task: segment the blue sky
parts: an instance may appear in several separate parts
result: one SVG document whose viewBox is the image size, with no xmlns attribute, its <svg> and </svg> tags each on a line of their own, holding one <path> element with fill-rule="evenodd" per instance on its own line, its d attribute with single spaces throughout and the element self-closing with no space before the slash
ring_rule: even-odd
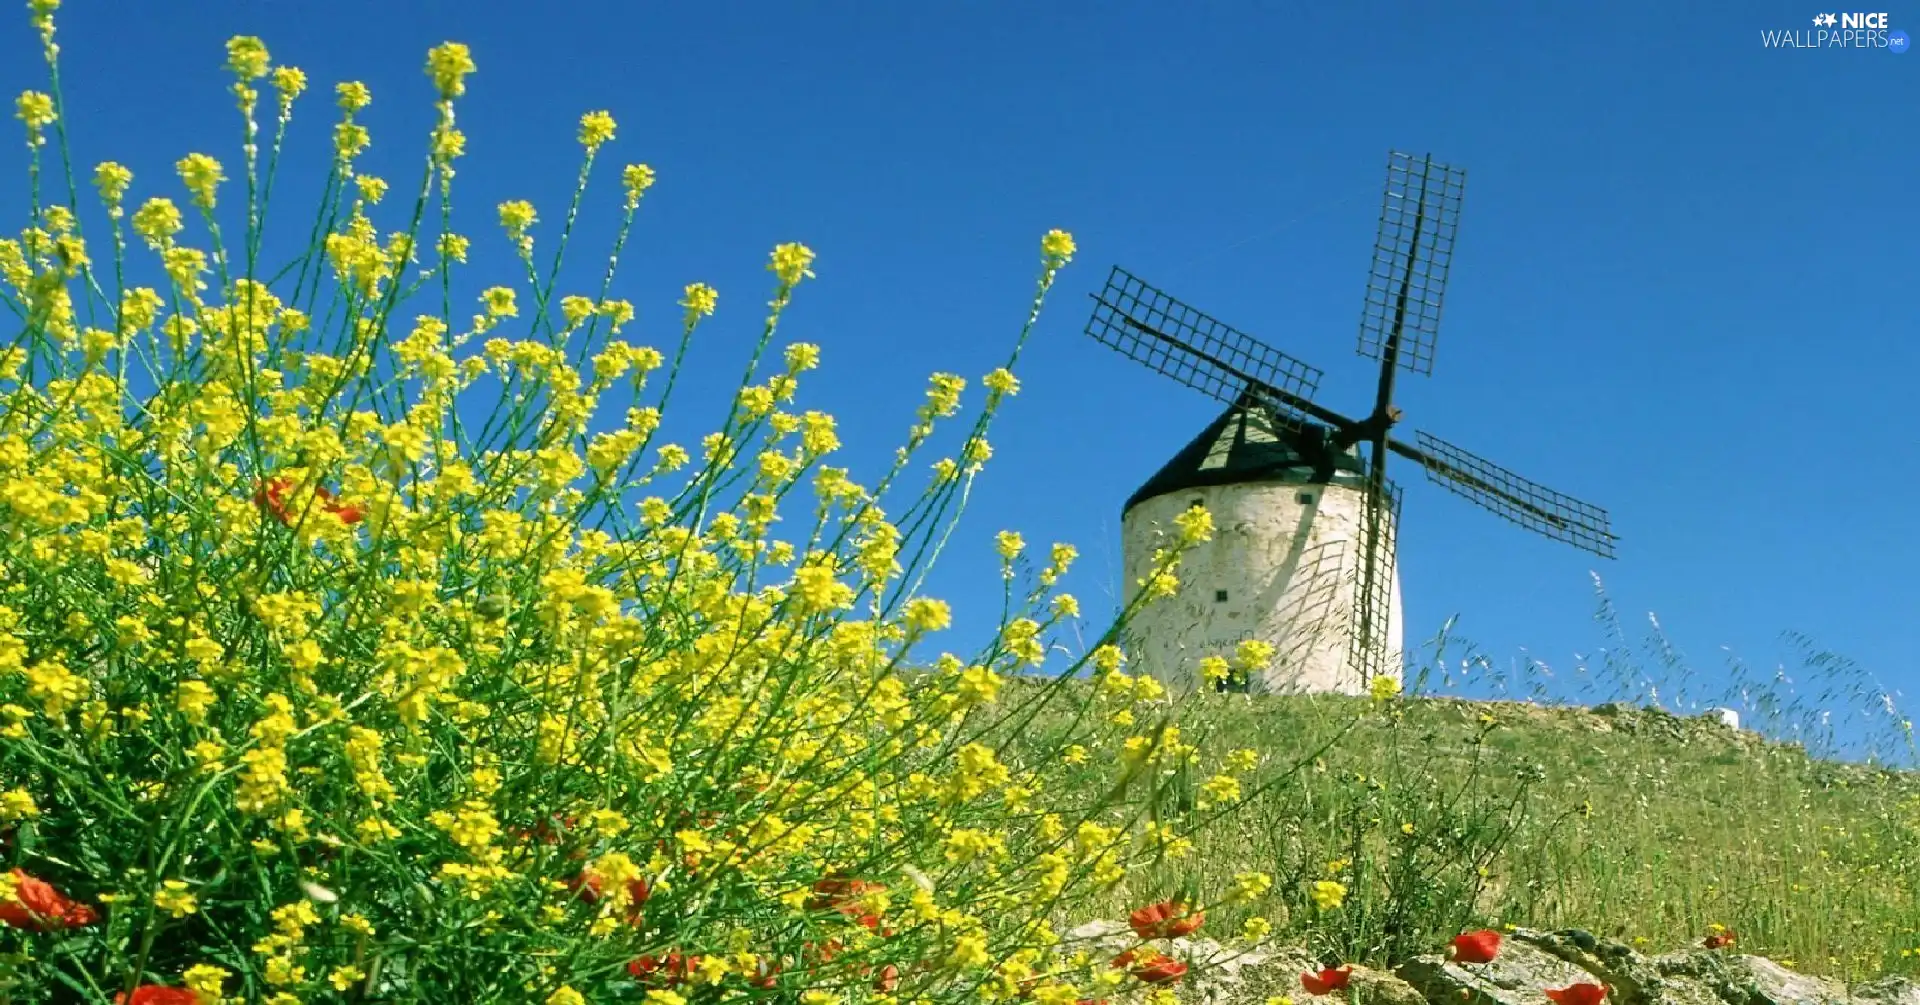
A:
<svg viewBox="0 0 1920 1005">
<path fill-rule="evenodd" d="M 423 52 L 444 39 L 470 43 L 480 68 L 459 113 L 470 142 L 458 181 L 467 230 L 495 249 L 476 261 L 510 279 L 490 207 L 508 197 L 534 200 L 551 234 L 577 167 L 576 117 L 604 107 L 621 123 L 611 159 L 647 161 L 659 171 L 618 291 L 641 305 L 640 336 L 664 342 L 681 285 L 700 279 L 721 289 L 721 312 L 691 359 L 692 426 L 711 427 L 759 321 L 771 245 L 804 240 L 820 257 L 788 331 L 826 349 L 805 401 L 840 416 L 849 459 L 870 475 L 887 460 L 932 370 L 978 376 L 999 363 L 1022 319 L 1042 232 L 1066 227 L 1080 244 L 1022 363 L 1025 386 L 993 434 L 996 455 L 934 586 L 977 634 L 998 605 L 989 541 L 1002 526 L 1079 545 L 1085 558 L 1070 586 L 1096 614 L 1117 590 L 1119 503 L 1215 413 L 1214 405 L 1083 337 L 1089 294 L 1116 263 L 1326 371 L 1321 400 L 1360 410 L 1374 373 L 1352 350 L 1388 148 L 1430 153 L 1469 172 L 1466 208 L 1433 377 L 1402 380 L 1409 422 L 1611 511 L 1622 557 L 1608 564 L 1520 531 L 1400 469 L 1408 488 L 1401 551 L 1410 638 L 1429 636 L 1449 616 L 1493 658 L 1535 655 L 1559 669 L 1602 644 L 1588 570 L 1598 570 L 1636 636 L 1650 610 L 1701 672 L 1716 675 L 1726 647 L 1770 668 L 1779 632 L 1795 629 L 1865 665 L 1888 687 L 1920 692 L 1920 550 L 1910 533 L 1920 460 L 1908 386 L 1920 363 L 1910 302 L 1920 255 L 1913 222 L 1920 56 L 1879 49 L 1763 50 L 1762 31 L 1807 28 L 1822 9 L 1799 3 L 1365 5 L 1285 3 L 504 3 L 212 0 L 191 5 L 72 2 L 60 13 L 67 95 L 81 163 L 113 157 L 136 169 L 136 196 L 179 193 L 169 165 L 190 150 L 237 160 L 237 129 L 220 67 L 226 37 L 254 33 L 320 85 L 360 78 L 374 89 L 368 169 L 410 188 L 431 115 Z M 302 231 L 331 113 L 317 92 L 302 106 L 277 225 Z M 32 34 L 21 11 L 0 40 L 7 87 L 41 87 Z M 617 196 L 608 171 L 575 238 L 586 262 L 606 246 Z M 1888 12 L 1893 28 L 1920 29 L 1919 7 Z"/>
</svg>

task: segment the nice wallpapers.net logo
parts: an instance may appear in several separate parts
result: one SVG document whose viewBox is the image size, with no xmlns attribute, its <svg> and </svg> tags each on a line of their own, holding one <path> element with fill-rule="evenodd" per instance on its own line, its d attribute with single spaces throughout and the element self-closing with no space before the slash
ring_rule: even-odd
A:
<svg viewBox="0 0 1920 1005">
<path fill-rule="evenodd" d="M 1778 49 L 1856 49 L 1881 50 L 1903 55 L 1911 46 L 1907 31 L 1892 29 L 1887 12 L 1849 12 L 1844 13 L 1820 13 L 1811 17 L 1811 28 L 1794 28 L 1762 31 L 1762 47 Z"/>
</svg>

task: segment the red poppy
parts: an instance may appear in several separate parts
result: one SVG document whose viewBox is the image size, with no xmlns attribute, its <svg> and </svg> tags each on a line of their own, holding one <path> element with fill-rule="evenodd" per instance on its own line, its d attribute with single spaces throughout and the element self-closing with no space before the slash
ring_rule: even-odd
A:
<svg viewBox="0 0 1920 1005">
<path fill-rule="evenodd" d="M 818 880 L 813 887 L 814 895 L 805 903 L 808 910 L 834 910 L 854 919 L 856 923 L 873 931 L 881 931 L 882 917 L 863 910 L 859 901 L 869 893 L 884 891 L 887 887 L 882 883 L 834 877 Z M 893 930 L 887 929 L 881 933 L 890 937 Z"/>
<path fill-rule="evenodd" d="M 580 898 L 588 903 L 595 903 L 604 895 L 601 880 L 590 872 L 585 870 L 569 884 L 577 891 Z M 650 895 L 650 887 L 644 878 L 635 878 L 627 882 L 626 886 L 632 906 L 637 909 L 645 904 Z"/>
<path fill-rule="evenodd" d="M 839 938 L 830 938 L 825 943 L 817 945 L 811 942 L 802 944 L 802 957 L 813 956 L 820 964 L 828 963 L 835 959 L 844 949 L 844 944 Z"/>
<path fill-rule="evenodd" d="M 295 516 L 287 505 L 287 497 L 293 486 L 291 481 L 284 477 L 275 477 L 265 481 L 255 495 L 255 503 L 266 509 L 283 525 L 291 525 Z M 364 510 L 356 504 L 339 502 L 331 491 L 322 486 L 315 486 L 315 498 L 322 510 L 337 517 L 344 524 L 352 525 L 362 521 L 365 515 Z"/>
<path fill-rule="evenodd" d="M 197 993 L 190 989 L 169 987 L 158 985 L 144 985 L 136 988 L 130 995 L 123 992 L 115 995 L 115 1005 L 199 1005 L 200 999 Z"/>
<path fill-rule="evenodd" d="M 361 522 L 364 518 L 364 512 L 357 504 L 347 503 L 329 503 L 327 507 L 328 511 L 336 516 L 343 524 L 352 525 Z"/>
<path fill-rule="evenodd" d="M 1168 900 L 1137 909 L 1130 914 L 1129 922 L 1134 932 L 1140 939 L 1175 938 L 1187 935 L 1201 927 L 1205 918 L 1204 912 L 1191 912 L 1184 903 Z"/>
<path fill-rule="evenodd" d="M 291 488 L 291 482 L 282 476 L 266 480 L 255 493 L 255 502 L 272 513 L 275 518 L 284 525 L 290 524 L 291 520 L 286 505 L 286 494 Z"/>
<path fill-rule="evenodd" d="M 1128 972 L 1144 983 L 1153 984 L 1161 984 L 1175 982 L 1189 970 L 1187 964 L 1160 953 L 1155 952 L 1134 961 Z"/>
<path fill-rule="evenodd" d="M 755 963 L 755 974 L 747 979 L 749 984 L 764 989 L 773 989 L 776 985 L 778 975 L 783 968 L 779 962 L 762 959 Z"/>
<path fill-rule="evenodd" d="M 316 498 L 324 510 L 340 519 L 342 523 L 350 525 L 360 522 L 364 517 L 364 511 L 356 504 L 340 502 L 332 492 L 322 486 L 317 486 L 315 490 Z"/>
<path fill-rule="evenodd" d="M 697 956 L 683 956 L 679 951 L 671 951 L 663 958 L 657 958 L 651 955 L 644 955 L 629 963 L 628 971 L 634 977 L 646 983 L 661 982 L 668 988 L 688 981 L 701 958 Z"/>
<path fill-rule="evenodd" d="M 1457 935 L 1451 941 L 1452 956 L 1457 962 L 1480 964 L 1491 962 L 1499 952 L 1502 938 L 1499 932 L 1491 929 L 1484 929 Z"/>
<path fill-rule="evenodd" d="M 1544 994 L 1557 1005 L 1600 1005 L 1607 993 L 1607 986 L 1600 984 L 1582 982 L 1570 985 L 1564 988 L 1550 988 L 1544 990 Z"/>
<path fill-rule="evenodd" d="M 1736 942 L 1736 933 L 1732 929 L 1707 936 L 1703 941 L 1704 948 L 1711 949 L 1717 949 L 1732 945 Z"/>
<path fill-rule="evenodd" d="M 11 927 L 41 931 L 81 927 L 93 924 L 99 920 L 98 914 L 90 907 L 72 900 L 57 891 L 50 884 L 15 868 L 11 874 L 16 883 L 13 899 L 0 904 L 0 923 Z"/>
<path fill-rule="evenodd" d="M 1309 993 L 1315 995 L 1324 995 L 1336 990 L 1345 989 L 1349 983 L 1352 971 L 1351 965 L 1337 968 L 1326 968 L 1316 973 L 1301 973 L 1302 987 Z"/>
<path fill-rule="evenodd" d="M 891 993 L 897 987 L 900 974 L 898 966 L 893 964 L 883 966 L 873 985 L 875 990 L 884 993 Z"/>
</svg>

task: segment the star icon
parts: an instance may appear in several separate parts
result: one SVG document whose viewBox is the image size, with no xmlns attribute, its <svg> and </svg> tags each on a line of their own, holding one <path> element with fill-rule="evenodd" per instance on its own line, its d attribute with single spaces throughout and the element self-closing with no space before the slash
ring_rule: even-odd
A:
<svg viewBox="0 0 1920 1005">
<path fill-rule="evenodd" d="M 1824 26 L 1825 22 L 1825 15 L 1821 14 L 1816 14 L 1812 20 L 1812 25 L 1817 28 Z"/>
<path fill-rule="evenodd" d="M 1831 13 L 1829 13 L 1824 15 L 1825 25 L 1832 28 L 1837 22 L 1837 16 Z"/>
</svg>

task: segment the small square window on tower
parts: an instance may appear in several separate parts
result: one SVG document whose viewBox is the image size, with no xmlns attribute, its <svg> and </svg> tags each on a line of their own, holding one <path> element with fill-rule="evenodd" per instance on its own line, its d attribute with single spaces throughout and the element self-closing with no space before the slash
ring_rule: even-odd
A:
<svg viewBox="0 0 1920 1005">
<path fill-rule="evenodd" d="M 1219 589 L 1214 592 L 1215 602 L 1226 602 L 1229 595 L 1227 590 Z"/>
<path fill-rule="evenodd" d="M 1297 494 L 1297 502 L 1302 505 L 1310 505 L 1314 503 L 1315 499 L 1315 495 L 1311 492 L 1301 492 Z"/>
</svg>

